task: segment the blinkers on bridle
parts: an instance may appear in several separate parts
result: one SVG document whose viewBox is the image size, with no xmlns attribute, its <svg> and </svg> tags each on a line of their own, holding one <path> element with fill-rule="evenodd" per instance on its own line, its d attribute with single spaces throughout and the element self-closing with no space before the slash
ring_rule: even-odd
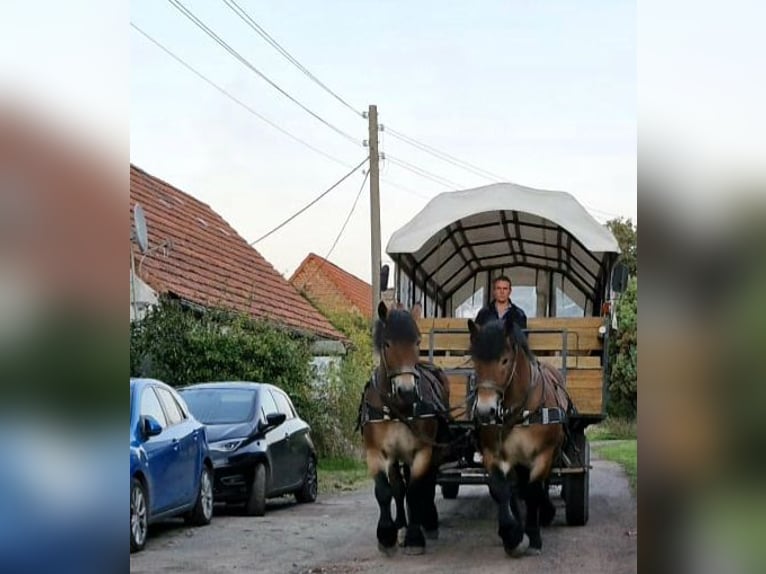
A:
<svg viewBox="0 0 766 574">
<path fill-rule="evenodd" d="M 421 377 L 419 371 L 414 367 L 404 367 L 394 370 L 390 370 L 386 356 L 386 346 L 384 345 L 380 352 L 381 360 L 381 364 L 386 375 L 386 378 L 389 384 L 389 390 L 387 394 L 389 399 L 397 396 L 397 385 L 396 381 L 397 377 L 404 375 L 412 375 L 414 382 L 415 397 L 418 402 L 421 398 L 420 381 Z M 382 389 L 378 388 L 379 393 L 383 394 Z"/>
<path fill-rule="evenodd" d="M 514 355 L 510 374 L 503 385 L 499 385 L 492 381 L 484 381 L 476 384 L 476 391 L 481 390 L 490 390 L 495 392 L 497 396 L 498 402 L 496 417 L 496 421 L 503 422 L 507 413 L 504 412 L 504 407 L 505 395 L 510 387 L 516 372 L 518 361 L 519 348 L 517 343 L 515 342 L 510 344 Z M 476 403 L 473 407 L 476 408 Z M 525 404 L 527 399 L 525 398 Z"/>
</svg>

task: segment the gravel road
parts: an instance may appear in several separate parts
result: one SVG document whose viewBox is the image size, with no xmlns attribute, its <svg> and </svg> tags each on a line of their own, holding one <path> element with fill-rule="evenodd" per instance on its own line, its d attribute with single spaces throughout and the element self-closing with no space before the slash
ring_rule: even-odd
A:
<svg viewBox="0 0 766 574">
<path fill-rule="evenodd" d="M 590 520 L 585 527 L 570 527 L 565 525 L 563 503 L 559 496 L 552 497 L 558 508 L 554 523 L 543 531 L 543 555 L 513 559 L 506 557 L 496 530 L 496 510 L 485 486 L 462 486 L 457 500 L 444 500 L 437 491 L 437 504 L 441 519 L 440 539 L 428 542 L 426 555 L 409 557 L 400 552 L 388 559 L 377 551 L 375 532 L 378 513 L 371 482 L 358 491 L 321 497 L 313 504 L 299 505 L 291 498 L 271 500 L 265 517 L 246 517 L 232 510 L 218 510 L 211 525 L 203 528 L 187 528 L 182 521 L 169 521 L 152 527 L 145 551 L 130 556 L 130 571 L 135 574 L 152 574 L 169 572 L 200 573 L 329 574 L 411 572 L 416 573 L 463 574 L 513 570 L 516 574 L 547 572 L 602 574 L 637 573 L 636 505 L 624 474 L 618 465 L 596 458 L 594 453 L 591 481 Z"/>
</svg>

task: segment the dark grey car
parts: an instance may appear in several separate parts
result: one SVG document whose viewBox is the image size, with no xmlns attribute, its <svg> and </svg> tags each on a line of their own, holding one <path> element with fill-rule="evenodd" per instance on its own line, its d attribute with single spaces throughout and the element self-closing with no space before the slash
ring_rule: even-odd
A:
<svg viewBox="0 0 766 574">
<path fill-rule="evenodd" d="M 269 384 L 248 382 L 221 382 L 192 385 L 179 390 L 194 416 L 206 426 L 209 445 L 214 467 L 214 496 L 216 502 L 245 503 L 247 512 L 257 516 L 264 515 L 266 499 L 293 492 L 299 502 L 313 502 L 317 496 L 316 452 L 311 438 L 309 425 L 299 417 L 288 395 L 277 387 Z"/>
</svg>

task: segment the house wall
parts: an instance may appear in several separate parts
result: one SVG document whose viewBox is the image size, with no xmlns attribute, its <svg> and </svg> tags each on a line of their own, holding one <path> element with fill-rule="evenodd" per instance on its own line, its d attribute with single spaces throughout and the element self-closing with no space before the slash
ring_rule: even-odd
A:
<svg viewBox="0 0 766 574">
<path fill-rule="evenodd" d="M 293 285 L 300 291 L 305 292 L 310 299 L 316 302 L 329 310 L 336 311 L 347 311 L 352 310 L 358 313 L 362 312 L 339 292 L 335 285 L 324 273 L 321 268 L 317 273 L 318 262 L 312 261 L 302 268 L 293 279 Z"/>
</svg>

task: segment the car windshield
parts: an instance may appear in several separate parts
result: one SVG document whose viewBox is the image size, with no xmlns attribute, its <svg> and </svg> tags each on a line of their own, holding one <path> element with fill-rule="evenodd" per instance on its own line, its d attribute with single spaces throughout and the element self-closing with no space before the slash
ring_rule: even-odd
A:
<svg viewBox="0 0 766 574">
<path fill-rule="evenodd" d="M 251 419 L 254 408 L 255 396 L 255 391 L 251 389 L 189 389 L 182 392 L 183 397 L 195 418 L 205 424 L 227 424 L 242 423 Z"/>
</svg>

